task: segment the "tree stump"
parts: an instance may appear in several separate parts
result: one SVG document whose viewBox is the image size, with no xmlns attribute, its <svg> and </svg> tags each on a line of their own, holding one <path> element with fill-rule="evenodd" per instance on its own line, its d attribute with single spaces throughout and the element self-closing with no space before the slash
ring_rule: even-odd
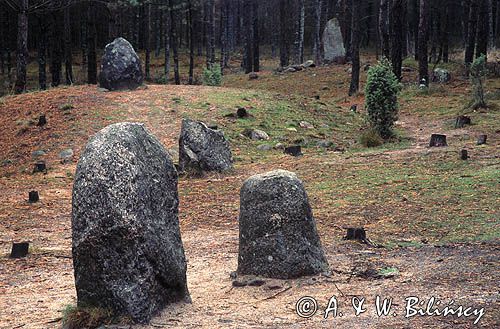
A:
<svg viewBox="0 0 500 329">
<path fill-rule="evenodd" d="M 357 104 L 355 104 L 351 106 L 350 109 L 351 112 L 356 113 L 357 111 Z"/>
<path fill-rule="evenodd" d="M 13 243 L 11 252 L 10 257 L 11 258 L 20 258 L 24 257 L 28 254 L 29 250 L 29 242 L 23 242 L 19 243 Z"/>
<path fill-rule="evenodd" d="M 41 127 L 47 124 L 46 116 L 44 115 L 40 115 L 39 118 L 37 125 L 37 126 Z"/>
<path fill-rule="evenodd" d="M 29 194 L 29 203 L 35 203 L 39 201 L 39 195 L 37 191 L 30 191 Z"/>
<path fill-rule="evenodd" d="M 471 125 L 471 118 L 467 116 L 458 116 L 456 120 L 455 127 L 456 128 L 462 128 L 467 125 Z"/>
<path fill-rule="evenodd" d="M 236 114 L 238 118 L 245 118 L 249 116 L 247 110 L 245 108 L 241 107 L 237 109 L 237 113 Z"/>
<path fill-rule="evenodd" d="M 468 151 L 464 149 L 465 150 L 461 150 L 460 155 L 461 160 L 467 160 L 469 158 L 468 153 Z"/>
<path fill-rule="evenodd" d="M 297 157 L 303 155 L 301 151 L 301 146 L 297 145 L 293 146 L 290 146 L 285 148 L 284 153 L 287 154 Z"/>
<path fill-rule="evenodd" d="M 33 174 L 34 173 L 42 172 L 45 173 L 47 172 L 46 165 L 44 161 L 39 161 L 34 164 Z"/>
<path fill-rule="evenodd" d="M 446 135 L 438 134 L 432 134 L 431 139 L 429 145 L 429 147 L 443 147 L 447 146 Z"/>
<path fill-rule="evenodd" d="M 347 233 L 345 237 L 344 236 L 344 240 L 354 240 L 362 242 L 366 242 L 366 232 L 364 228 L 347 228 Z"/>
<path fill-rule="evenodd" d="M 486 144 L 487 140 L 487 135 L 480 135 L 477 142 L 477 145 L 482 145 Z"/>
</svg>

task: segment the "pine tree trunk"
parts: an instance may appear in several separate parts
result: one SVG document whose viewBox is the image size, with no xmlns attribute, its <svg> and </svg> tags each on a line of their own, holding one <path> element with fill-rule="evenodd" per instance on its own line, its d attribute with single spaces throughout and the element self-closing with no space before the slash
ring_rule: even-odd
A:
<svg viewBox="0 0 500 329">
<path fill-rule="evenodd" d="M 46 64 L 47 42 L 47 32 L 46 17 L 38 16 L 39 39 L 38 42 L 38 55 L 37 53 L 38 61 L 38 72 L 39 88 L 44 91 L 47 87 L 46 80 Z"/>
<path fill-rule="evenodd" d="M 26 89 L 26 72 L 28 57 L 28 47 L 27 43 L 28 35 L 28 0 L 20 0 L 20 11 L 18 14 L 18 22 L 17 45 L 16 70 L 15 94 L 23 93 Z"/>
<path fill-rule="evenodd" d="M 380 46 L 382 53 L 386 58 L 390 58 L 389 25 L 389 2 L 392 0 L 382 0 L 380 1 L 379 24 L 379 32 L 381 45 Z"/>
<path fill-rule="evenodd" d="M 428 25 L 429 7 L 428 0 L 420 0 L 420 14 L 418 34 L 418 43 L 419 75 L 419 80 L 421 84 L 428 86 L 429 84 L 428 61 Z"/>
<path fill-rule="evenodd" d="M 474 58 L 474 54 L 476 41 L 478 10 L 478 3 L 475 1 L 471 1 L 470 5 L 469 14 L 466 43 L 465 54 L 465 64 L 470 65 Z"/>
<path fill-rule="evenodd" d="M 279 0 L 279 4 L 280 24 L 280 66 L 285 67 L 289 65 L 290 48 L 289 37 L 290 39 L 289 32 L 290 34 L 289 27 L 289 20 L 290 12 L 288 4 L 286 0 Z"/>
<path fill-rule="evenodd" d="M 391 24 L 392 38 L 391 57 L 393 72 L 400 81 L 402 78 L 402 73 L 401 71 L 403 58 L 402 54 L 404 33 L 404 24 L 403 20 L 405 16 L 406 10 L 405 4 L 404 0 L 391 0 Z"/>
<path fill-rule="evenodd" d="M 215 62 L 215 20 L 214 16 L 215 4 L 214 0 L 207 0 L 206 5 L 207 29 L 206 34 L 207 32 L 207 68 L 211 67 Z"/>
<path fill-rule="evenodd" d="M 90 2 L 88 6 L 87 17 L 87 80 L 88 84 L 97 84 L 97 65 L 96 42 L 96 8 L 94 3 Z"/>
<path fill-rule="evenodd" d="M 300 64 L 303 62 L 304 50 L 304 21 L 305 15 L 304 0 L 294 0 L 294 9 L 295 18 L 294 16 L 295 23 L 294 27 L 295 31 L 294 50 L 294 59 L 293 57 L 294 64 Z"/>
<path fill-rule="evenodd" d="M 165 33 L 164 40 L 164 78 L 167 85 L 170 77 L 170 44 L 171 40 L 170 36 L 171 30 L 170 23 L 171 25 L 170 19 L 171 15 L 170 14 L 170 10 L 171 10 L 168 6 L 166 7 L 164 17 L 165 15 L 164 26 L 164 35 Z"/>
<path fill-rule="evenodd" d="M 62 31 L 61 24 L 61 16 L 59 11 L 57 11 L 52 13 L 51 35 L 50 36 L 51 41 L 50 52 L 50 57 L 51 61 L 50 64 L 51 80 L 51 84 L 54 88 L 61 84 L 62 60 L 62 42 L 61 35 Z"/>
<path fill-rule="evenodd" d="M 193 13 L 191 0 L 188 0 L 188 16 L 189 38 L 189 52 L 190 56 L 189 67 L 189 75 L 188 82 L 191 86 L 194 82 L 193 74 L 194 68 L 194 38 L 193 17 Z"/>
<path fill-rule="evenodd" d="M 259 72 L 260 70 L 260 42 L 259 25 L 258 0 L 253 0 L 253 6 L 252 10 L 253 16 L 253 23 L 252 21 L 253 29 L 253 71 L 255 72 Z"/>
<path fill-rule="evenodd" d="M 323 0 L 315 0 L 314 7 L 314 23 L 313 46 L 313 54 L 317 65 L 320 65 L 322 61 L 321 50 L 321 16 L 322 10 Z"/>
<path fill-rule="evenodd" d="M 478 22 L 477 40 L 476 51 L 476 59 L 482 55 L 487 55 L 488 46 L 489 30 L 489 23 L 488 16 L 489 18 L 488 7 L 488 0 L 479 0 L 480 3 L 479 8 L 479 12 L 478 14 L 480 18 Z"/>
<path fill-rule="evenodd" d="M 70 8 L 69 6 L 64 9 L 64 37 L 65 71 L 65 76 L 66 84 L 69 85 L 73 84 L 74 80 L 73 76 L 72 59 L 72 54 L 71 31 L 71 25 Z"/>
<path fill-rule="evenodd" d="M 352 23 L 351 27 L 352 33 L 352 51 L 351 55 L 352 61 L 352 70 L 350 87 L 349 92 L 350 97 L 359 91 L 360 59 L 359 53 L 361 34 L 360 28 L 361 12 L 361 0 L 352 0 L 352 16 L 351 14 Z"/>
<path fill-rule="evenodd" d="M 173 8 L 171 2 L 171 0 L 169 0 L 170 22 L 170 40 L 172 48 L 173 53 L 174 65 L 174 77 L 175 83 L 176 85 L 180 85 L 179 65 L 178 48 L 178 43 L 179 39 L 178 39 L 176 22 L 175 18 L 176 16 Z"/>
<path fill-rule="evenodd" d="M 145 34 L 145 79 L 148 81 L 152 80 L 151 79 L 150 69 L 151 49 L 151 3 L 146 4 L 145 13 L 145 28 L 144 26 Z"/>
</svg>

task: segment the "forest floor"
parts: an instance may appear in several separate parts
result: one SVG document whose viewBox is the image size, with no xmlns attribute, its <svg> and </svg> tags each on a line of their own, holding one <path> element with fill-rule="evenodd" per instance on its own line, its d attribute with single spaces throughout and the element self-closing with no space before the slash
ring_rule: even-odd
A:
<svg viewBox="0 0 500 329">
<path fill-rule="evenodd" d="M 44 91 L 0 98 L 0 267 L 0 328 L 60 328 L 64 309 L 76 303 L 71 254 L 71 191 L 77 160 L 89 137 L 105 126 L 120 121 L 142 121 L 175 156 L 182 117 L 189 117 L 216 124 L 224 130 L 231 144 L 236 162 L 233 172 L 196 178 L 181 177 L 179 182 L 181 231 L 188 263 L 188 284 L 193 303 L 169 306 L 146 327 L 216 328 L 314 328 L 471 328 L 476 317 L 417 316 L 405 318 L 405 297 L 416 296 L 425 302 L 434 295 L 443 306 L 449 304 L 483 308 L 485 313 L 476 327 L 500 328 L 499 258 L 500 254 L 500 80 L 488 80 L 487 85 L 490 109 L 473 112 L 465 108 L 471 91 L 468 82 L 455 72 L 451 83 L 422 92 L 408 82 L 416 80 L 415 72 L 405 73 L 405 87 L 400 96 L 400 118 L 397 124 L 398 139 L 377 148 L 366 148 L 358 143 L 359 136 L 367 126 L 362 95 L 347 97 L 349 65 L 312 68 L 297 73 L 275 74 L 270 70 L 260 73 L 259 79 L 250 81 L 243 73 L 226 75 L 223 89 L 195 86 L 149 85 L 136 91 L 104 92 L 93 86 L 62 87 Z M 233 287 L 230 273 L 237 268 L 239 190 L 246 177 L 278 168 L 295 171 L 305 184 L 332 272 L 328 275 L 291 280 L 269 280 L 261 287 Z M 280 150 L 261 151 L 256 147 L 261 144 L 279 143 L 302 143 L 304 156 L 296 158 L 284 155 Z M 305 295 L 317 298 L 319 313 L 308 319 L 299 317 L 295 311 L 296 302 Z M 346 227 L 365 226 L 369 238 L 377 247 L 342 240 Z M 13 241 L 31 241 L 29 257 L 14 260 L 7 258 Z M 393 298 L 393 315 L 379 317 L 375 314 L 375 297 Z M 271 141 L 255 142 L 239 135 L 248 126 L 269 132 Z M 323 318 L 323 313 L 331 296 L 336 296 L 343 316 Z M 448 147 L 431 149 L 426 146 L 433 132 L 448 135 Z M 366 297 L 366 313 L 355 317 L 351 302 L 353 296 Z M 473 125 L 454 130 L 454 121 L 458 114 L 470 115 Z M 32 174 L 33 164 L 37 159 L 46 160 L 47 174 Z M 234 119 L 227 115 L 235 112 L 238 107 L 245 107 L 252 116 L 247 119 Z M 58 154 L 69 147 L 76 153 L 70 163 L 61 163 Z M 40 191 L 40 202 L 30 205 L 26 199 L 30 190 Z M 35 125 L 39 114 L 46 114 L 48 124 L 42 128 Z M 476 141 L 479 134 L 488 134 L 488 144 L 477 147 Z M 322 139 L 333 142 L 332 148 L 325 150 L 315 144 Z M 461 149 L 467 149 L 471 158 L 466 161 L 458 159 Z M 300 121 L 309 121 L 315 128 L 300 128 Z M 41 150 L 46 154 L 36 158 L 32 152 Z M 353 104 L 359 105 L 356 113 L 349 110 Z"/>
</svg>

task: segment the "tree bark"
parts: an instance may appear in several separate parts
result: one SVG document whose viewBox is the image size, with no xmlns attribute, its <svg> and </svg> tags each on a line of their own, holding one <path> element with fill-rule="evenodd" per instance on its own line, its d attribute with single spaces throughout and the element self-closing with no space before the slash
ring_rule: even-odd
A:
<svg viewBox="0 0 500 329">
<path fill-rule="evenodd" d="M 488 16 L 489 18 L 488 7 L 488 0 L 479 0 L 480 3 L 479 8 L 479 12 L 478 14 L 480 18 L 478 22 L 477 40 L 476 51 L 476 59 L 482 55 L 487 55 L 488 46 L 489 30 L 489 23 Z"/>
<path fill-rule="evenodd" d="M 253 23 L 252 21 L 253 29 L 253 56 L 252 60 L 253 64 L 253 71 L 255 72 L 259 72 L 260 70 L 260 42 L 259 25 L 258 0 L 253 0 L 253 6 L 252 10 L 253 16 Z"/>
<path fill-rule="evenodd" d="M 66 84 L 69 85 L 73 84 L 74 80 L 73 76 L 72 61 L 72 53 L 71 30 L 71 25 L 70 8 L 69 6 L 64 9 L 64 43 L 65 65 L 65 74 Z"/>
<path fill-rule="evenodd" d="M 188 6 L 188 17 L 189 39 L 189 53 L 190 57 L 189 64 L 189 75 L 188 82 L 191 86 L 194 82 L 193 74 L 194 68 L 194 38 L 193 19 L 193 15 L 192 4 L 191 0 L 187 0 Z"/>
<path fill-rule="evenodd" d="M 428 86 L 429 84 L 428 61 L 428 25 L 429 7 L 428 0 L 420 0 L 420 14 L 418 34 L 418 45 L 419 73 L 419 80 L 421 84 Z"/>
<path fill-rule="evenodd" d="M 215 8 L 215 4 L 214 0 L 206 0 L 207 28 L 207 67 L 211 67 L 215 62 L 215 19 L 214 14 Z"/>
<path fill-rule="evenodd" d="M 151 48 L 151 3 L 147 3 L 149 4 L 146 4 L 145 13 L 145 28 L 144 26 L 145 34 L 145 78 L 147 81 L 151 80 L 150 70 Z"/>
<path fill-rule="evenodd" d="M 26 71 L 28 56 L 28 47 L 27 43 L 28 35 L 28 0 L 20 0 L 20 11 L 18 14 L 18 24 L 17 43 L 16 66 L 16 72 L 15 93 L 17 94 L 22 93 L 26 91 Z"/>
<path fill-rule="evenodd" d="M 47 87 L 46 80 L 46 64 L 47 42 L 47 29 L 46 18 L 42 16 L 38 16 L 39 39 L 38 42 L 38 72 L 39 88 L 44 91 Z"/>
<path fill-rule="evenodd" d="M 87 17 L 87 80 L 88 84 L 97 84 L 97 65 L 96 42 L 96 8 L 94 3 L 90 2 L 88 6 Z"/>
<path fill-rule="evenodd" d="M 470 5 L 469 14 L 467 33 L 465 53 L 465 64 L 470 65 L 474 58 L 474 54 L 476 39 L 477 28 L 478 10 L 478 5 L 477 1 L 471 1 Z"/>
<path fill-rule="evenodd" d="M 406 11 L 405 2 L 404 0 L 391 0 L 391 22 L 392 40 L 391 55 L 392 67 L 393 71 L 397 78 L 401 81 L 402 77 L 402 73 L 401 71 L 403 58 L 402 53 L 403 48 L 404 44 L 403 40 L 404 38 L 404 24 L 403 20 L 405 16 Z"/>
<path fill-rule="evenodd" d="M 321 50 L 321 23 L 323 0 L 315 0 L 314 5 L 314 22 L 313 45 L 313 54 L 317 65 L 320 65 L 322 61 Z"/>
<path fill-rule="evenodd" d="M 293 57 L 294 64 L 299 64 L 303 63 L 304 49 L 304 23 L 305 15 L 304 0 L 294 0 L 294 11 L 296 16 L 294 17 L 295 23 L 295 29 L 294 52 L 294 59 Z"/>
<path fill-rule="evenodd" d="M 289 35 L 290 31 L 289 27 L 290 23 L 289 20 L 290 12 L 287 0 L 279 0 L 280 28 L 280 66 L 285 67 L 289 65 L 290 47 L 290 41 L 289 43 L 290 37 Z"/>
<path fill-rule="evenodd" d="M 165 36 L 164 37 L 164 72 L 165 82 L 168 84 L 169 79 L 170 75 L 170 45 L 171 41 L 170 34 L 171 33 L 170 10 L 171 10 L 169 6 L 165 9 L 164 32 Z"/>
<path fill-rule="evenodd" d="M 177 28 L 176 24 L 174 8 L 172 6 L 171 0 L 169 0 L 170 22 L 170 37 L 173 54 L 174 64 L 174 77 L 175 83 L 176 85 L 180 85 L 179 65 L 178 48 L 178 41 Z"/>
<path fill-rule="evenodd" d="M 386 58 L 390 58 L 390 50 L 389 27 L 389 2 L 392 0 L 380 0 L 379 23 L 379 33 L 381 45 L 380 46 L 382 53 Z"/>
<path fill-rule="evenodd" d="M 361 34 L 360 28 L 361 12 L 361 0 L 352 0 L 352 23 L 351 27 L 352 31 L 352 51 L 351 55 L 352 61 L 352 70 L 350 87 L 349 92 L 349 96 L 351 96 L 358 92 L 359 88 L 360 61 L 359 53 Z"/>
</svg>

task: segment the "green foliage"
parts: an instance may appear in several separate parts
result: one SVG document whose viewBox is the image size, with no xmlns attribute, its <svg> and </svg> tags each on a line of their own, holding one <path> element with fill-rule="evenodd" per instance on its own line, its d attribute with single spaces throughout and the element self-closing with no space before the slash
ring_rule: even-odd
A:
<svg viewBox="0 0 500 329">
<path fill-rule="evenodd" d="M 487 73 L 486 62 L 486 57 L 484 54 L 474 60 L 470 67 L 470 79 L 472 84 L 473 92 L 473 107 L 474 109 L 487 107 L 485 99 L 484 84 L 486 77 Z"/>
<path fill-rule="evenodd" d="M 372 67 L 368 72 L 367 84 L 365 89 L 366 105 L 370 121 L 373 127 L 383 139 L 387 139 L 393 136 L 392 127 L 398 116 L 398 102 L 397 97 L 400 90 L 400 86 L 397 78 L 392 71 L 391 64 L 387 59 L 383 58 L 377 65 Z"/>
<path fill-rule="evenodd" d="M 383 144 L 383 140 L 381 136 L 379 135 L 378 131 L 372 128 L 363 132 L 360 137 L 359 141 L 363 146 L 368 147 L 377 147 Z"/>
<path fill-rule="evenodd" d="M 222 73 L 221 68 L 219 64 L 214 64 L 209 67 L 210 68 L 205 68 L 203 72 L 203 84 L 209 86 L 220 86 L 222 83 Z"/>
</svg>

